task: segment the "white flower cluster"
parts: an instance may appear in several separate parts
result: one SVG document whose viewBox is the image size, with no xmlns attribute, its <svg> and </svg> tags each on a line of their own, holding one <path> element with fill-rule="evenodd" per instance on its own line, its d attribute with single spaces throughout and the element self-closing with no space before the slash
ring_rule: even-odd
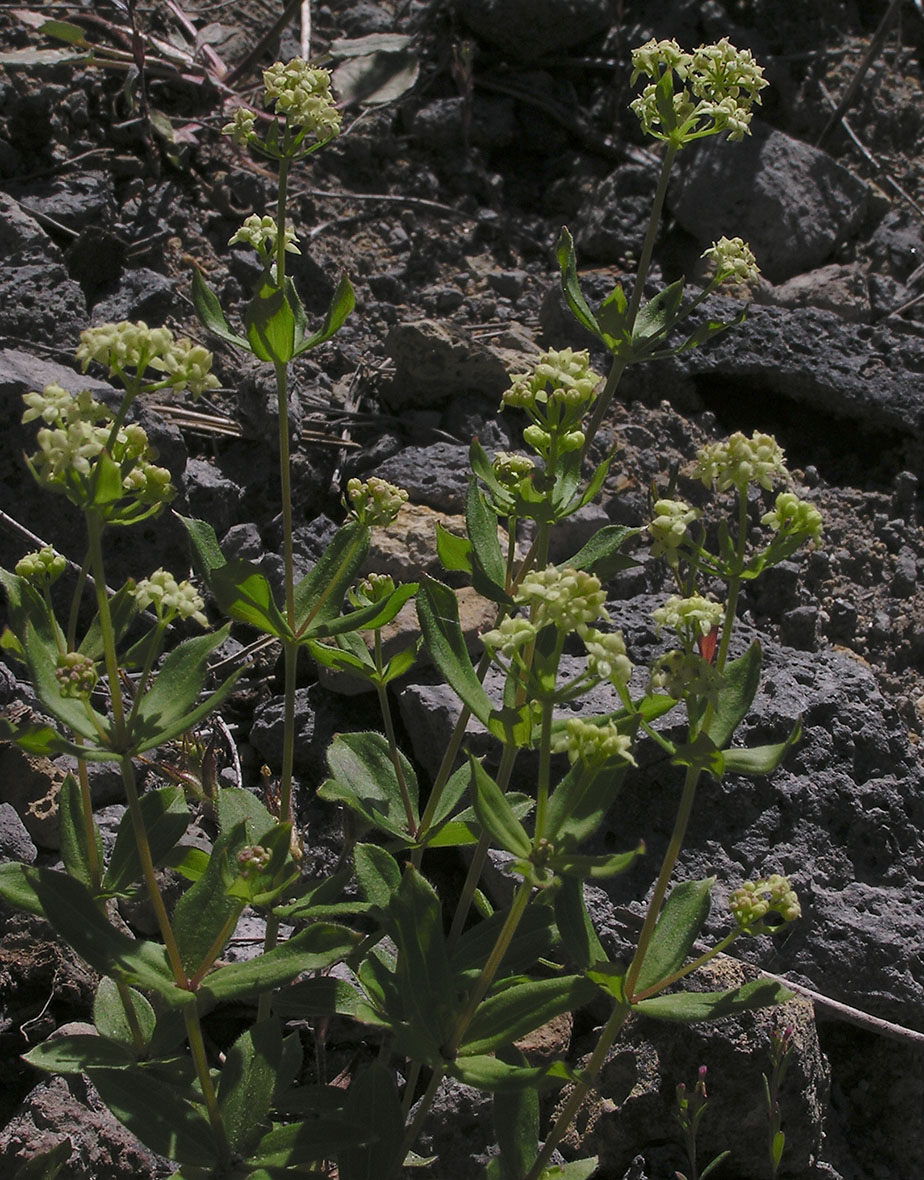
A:
<svg viewBox="0 0 924 1180">
<path fill-rule="evenodd" d="M 550 624 L 566 633 L 608 616 L 604 608 L 606 593 L 597 577 L 584 571 L 568 567 L 559 568 L 550 564 L 546 569 L 530 571 L 523 579 L 515 599 L 518 605 L 533 608 L 532 621 L 537 628 Z"/>
<path fill-rule="evenodd" d="M 683 598 L 673 594 L 663 605 L 652 612 L 652 616 L 657 628 L 670 627 L 683 637 L 689 640 L 698 636 L 707 637 L 720 623 L 724 614 L 722 605 L 697 595 Z"/>
<path fill-rule="evenodd" d="M 229 240 L 229 245 L 240 243 L 251 246 L 258 254 L 271 257 L 275 253 L 278 235 L 276 220 L 268 215 L 251 214 Z M 300 254 L 294 229 L 286 225 L 284 232 L 284 250 L 289 253 Z"/>
<path fill-rule="evenodd" d="M 508 488 L 515 488 L 522 480 L 530 475 L 535 468 L 535 461 L 528 456 L 514 452 L 497 451 L 494 456 L 492 463 L 492 470 L 499 483 Z"/>
<path fill-rule="evenodd" d="M 556 737 L 553 743 L 553 753 L 567 753 L 570 763 L 580 760 L 586 765 L 597 768 L 606 762 L 635 763 L 632 753 L 632 739 L 620 731 L 615 723 L 596 724 L 579 718 L 570 718 L 566 724 L 566 732 Z"/>
<path fill-rule="evenodd" d="M 510 374 L 511 386 L 502 396 L 502 406 L 536 411 L 540 405 L 558 405 L 582 411 L 593 399 L 601 376 L 590 368 L 589 354 L 587 350 L 577 351 L 567 348 L 562 350 L 549 350 L 541 354 L 532 371 L 520 374 Z"/>
<path fill-rule="evenodd" d="M 698 453 L 694 473 L 706 486 L 715 485 L 720 491 L 733 487 L 740 492 L 752 481 L 769 490 L 772 486 L 773 475 L 785 477 L 787 473 L 783 451 L 773 436 L 754 431 L 750 440 L 742 432 L 735 432 L 725 441 L 706 445 Z"/>
<path fill-rule="evenodd" d="M 49 546 L 45 546 L 39 550 L 26 554 L 16 563 L 14 571 L 16 575 L 30 582 L 40 588 L 51 584 L 64 573 L 67 567 L 66 559 Z"/>
<path fill-rule="evenodd" d="M 204 603 L 202 598 L 193 586 L 186 580 L 179 582 L 166 570 L 159 568 L 148 578 L 139 580 L 134 589 L 134 596 L 136 604 L 141 611 L 152 604 L 159 620 L 166 621 L 178 615 L 182 619 L 192 619 L 204 627 L 208 627 L 208 621 L 203 611 Z"/>
<path fill-rule="evenodd" d="M 355 477 L 348 480 L 347 493 L 352 505 L 354 517 L 361 523 L 370 526 L 387 526 L 394 522 L 403 505 L 408 501 L 408 492 L 380 478 L 373 476 L 364 482 Z"/>
<path fill-rule="evenodd" d="M 480 635 L 483 644 L 491 653 L 500 653 L 509 659 L 514 657 L 520 650 L 535 639 L 538 628 L 523 616 L 506 616 L 497 627 Z"/>
<path fill-rule="evenodd" d="M 72 397 L 56 385 L 48 385 L 41 394 L 31 392 L 23 396 L 27 407 L 22 422 L 40 420 L 45 423 L 37 432 L 38 451 L 29 458 L 30 467 L 41 485 L 64 491 L 74 491 L 74 478 L 86 480 L 102 452 L 108 448 L 111 458 L 121 471 L 124 491 L 144 503 L 160 503 L 171 499 L 175 491 L 170 482 L 170 472 L 154 464 L 155 453 L 149 445 L 146 433 L 138 424 L 123 425 L 112 438 L 112 423 L 107 409 L 85 390 Z"/>
<path fill-rule="evenodd" d="M 758 281 L 760 273 L 755 257 L 749 246 L 739 237 L 730 238 L 723 236 L 704 251 L 701 257 L 707 260 L 713 273 L 715 283 L 729 282 L 752 284 Z"/>
<path fill-rule="evenodd" d="M 747 932 L 771 912 L 779 914 L 785 924 L 795 920 L 802 914 L 798 898 L 787 877 L 777 874 L 773 874 L 768 877 L 745 883 L 730 895 L 729 907 L 737 925 Z"/>
<path fill-rule="evenodd" d="M 87 700 L 96 685 L 98 677 L 94 661 L 89 657 L 74 650 L 62 654 L 58 657 L 55 675 L 63 697 Z"/>
<path fill-rule="evenodd" d="M 295 58 L 285 63 L 278 61 L 263 72 L 266 103 L 273 103 L 277 113 L 284 116 L 291 127 L 298 129 L 306 128 L 319 140 L 329 139 L 340 131 L 341 117 L 334 105 L 331 90 L 331 76 L 329 70 L 311 67 L 304 59 Z"/>
<path fill-rule="evenodd" d="M 692 53 L 685 52 L 674 40 L 652 40 L 632 51 L 633 82 L 641 75 L 654 79 L 630 105 L 646 133 L 679 147 L 695 139 L 727 131 L 731 140 L 739 140 L 749 132 L 753 104 L 760 103 L 759 92 L 768 84 L 749 50 L 739 50 L 723 37 L 718 43 L 701 46 Z M 666 72 L 678 80 L 670 97 L 671 112 L 667 120 L 659 99 L 659 81 Z"/>
<path fill-rule="evenodd" d="M 390 575 L 376 572 L 369 572 L 348 594 L 349 601 L 356 607 L 363 607 L 382 601 L 391 595 L 395 589 L 395 584 L 393 579 Z"/>
<path fill-rule="evenodd" d="M 124 381 L 126 370 L 132 370 L 139 379 L 149 367 L 164 375 L 162 379 L 151 382 L 151 388 L 170 387 L 177 391 L 187 388 L 196 396 L 219 385 L 219 380 L 211 373 L 212 353 L 184 338 L 175 340 L 171 331 L 165 328 L 150 328 L 142 321 L 123 321 L 116 323 L 108 323 L 84 330 L 76 354 L 84 373 L 92 360 L 107 367 L 110 376 L 119 375 Z"/>
<path fill-rule="evenodd" d="M 222 127 L 222 134 L 228 135 L 237 146 L 245 147 L 255 136 L 255 130 L 256 112 L 246 107 L 237 107 L 233 112 L 231 121 Z"/>
<path fill-rule="evenodd" d="M 687 652 L 675 649 L 666 653 L 657 660 L 651 671 L 650 684 L 652 689 L 664 689 L 668 695 L 676 700 L 681 700 L 691 696 L 700 697 L 715 703 L 722 684 L 721 674 L 697 652 Z"/>
<path fill-rule="evenodd" d="M 579 632 L 588 655 L 588 671 L 592 676 L 608 681 L 615 686 L 626 686 L 630 680 L 633 666 L 627 656 L 624 638 L 621 632 L 602 632 L 592 627 L 580 627 Z"/>
<path fill-rule="evenodd" d="M 654 502 L 654 516 L 647 528 L 653 539 L 651 550 L 652 556 L 658 556 L 675 551 L 685 539 L 689 525 L 701 516 L 700 511 L 683 501 L 666 498 Z"/>
<path fill-rule="evenodd" d="M 762 516 L 761 522 L 782 536 L 806 536 L 816 540 L 820 539 L 823 529 L 823 519 L 820 512 L 810 502 L 799 499 L 794 493 L 784 491 L 777 495 L 774 509 Z"/>
</svg>

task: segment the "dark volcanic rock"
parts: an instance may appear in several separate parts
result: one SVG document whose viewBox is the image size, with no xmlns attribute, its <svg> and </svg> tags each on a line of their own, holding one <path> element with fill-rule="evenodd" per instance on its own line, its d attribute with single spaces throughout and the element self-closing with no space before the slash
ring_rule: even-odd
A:
<svg viewBox="0 0 924 1180">
<path fill-rule="evenodd" d="M 521 61 L 532 61 L 546 54 L 570 48 L 606 28 L 612 17 L 612 9 L 608 0 L 456 0 L 456 8 L 465 23 L 480 37 L 503 52 Z"/>
<path fill-rule="evenodd" d="M 752 248 L 763 273 L 774 284 L 827 262 L 834 248 L 858 229 L 866 212 L 867 186 L 825 153 L 783 133 L 754 122 L 751 135 L 739 143 L 704 142 L 679 171 L 669 194 L 670 208 L 682 226 L 696 238 L 702 248 L 723 235 L 742 237 Z"/>
</svg>

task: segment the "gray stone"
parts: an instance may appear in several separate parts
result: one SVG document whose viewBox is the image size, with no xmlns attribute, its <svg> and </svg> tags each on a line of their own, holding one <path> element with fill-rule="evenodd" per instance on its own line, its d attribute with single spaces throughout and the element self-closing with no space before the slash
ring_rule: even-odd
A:
<svg viewBox="0 0 924 1180">
<path fill-rule="evenodd" d="M 741 237 L 749 243 L 765 276 L 774 284 L 825 263 L 835 249 L 860 227 L 866 211 L 868 186 L 825 153 L 779 131 L 754 122 L 751 135 L 736 144 L 706 140 L 678 172 L 668 196 L 669 206 L 681 225 L 697 239 L 701 249 L 723 235 Z"/>
<path fill-rule="evenodd" d="M 67 179 L 45 178 L 15 186 L 15 195 L 20 198 L 26 211 L 44 215 L 73 230 L 79 230 L 91 225 L 101 226 L 111 223 L 114 205 L 112 174 L 103 170 L 77 174 L 68 174 Z"/>
<path fill-rule="evenodd" d="M 574 220 L 574 237 L 579 257 L 599 261 L 625 264 L 639 255 L 650 215 L 652 199 L 657 186 L 658 172 L 656 166 L 632 163 L 619 166 L 596 186 L 591 199 L 583 202 Z"/>
<path fill-rule="evenodd" d="M 832 264 L 797 275 L 776 287 L 761 288 L 760 298 L 770 303 L 789 308 L 812 306 L 831 311 L 852 323 L 870 321 L 872 314 L 867 278 L 859 267 Z"/>
<path fill-rule="evenodd" d="M 73 1151 L 62 1173 L 72 1180 L 123 1180 L 127 1175 L 139 1180 L 157 1180 L 170 1174 L 173 1166 L 147 1149 L 109 1112 L 90 1083 L 81 1074 L 70 1077 L 58 1076 L 40 1084 L 31 1091 L 0 1135 L 0 1166 L 8 1174 L 13 1174 L 21 1163 L 66 1138 L 71 1140 Z"/>
<path fill-rule="evenodd" d="M 61 252 L 36 221 L 11 197 L 0 192 L 0 256 L 6 260 L 0 280 L 0 333 L 19 343 L 40 339 L 46 343 L 75 347 L 81 329 L 86 326 L 87 307 L 80 285 L 69 277 Z"/>
<path fill-rule="evenodd" d="M 513 326 L 492 347 L 473 341 L 470 335 L 446 325 L 428 319 L 394 325 L 386 338 L 385 351 L 395 362 L 395 375 L 391 384 L 382 391 L 382 397 L 389 408 L 396 411 L 411 406 L 423 408 L 441 405 L 457 396 L 474 394 L 498 399 L 509 385 L 509 371 L 526 368 L 538 349 L 526 331 Z"/>
<path fill-rule="evenodd" d="M 451 513 L 463 513 L 470 472 L 468 447 L 445 442 L 437 442 L 425 447 L 407 447 L 384 461 L 372 474 L 406 489 L 411 503 L 426 505 L 436 510 Z"/>
<path fill-rule="evenodd" d="M 176 304 L 176 282 L 164 275 L 147 268 L 137 268 L 124 272 L 115 290 L 106 293 L 93 304 L 92 319 L 94 324 L 140 319 L 153 324 L 162 323 L 173 311 Z"/>
<path fill-rule="evenodd" d="M 37 855 L 37 850 L 28 831 L 16 811 L 9 802 L 2 802 L 0 806 L 0 861 L 16 861 L 29 864 L 34 863 Z"/>
<path fill-rule="evenodd" d="M 237 523 L 241 497 L 241 490 L 234 482 L 223 475 L 215 464 L 202 459 L 188 458 L 183 477 L 183 488 L 190 514 L 196 518 L 208 520 L 219 536 L 226 532 L 233 524 Z"/>
<path fill-rule="evenodd" d="M 609 0 L 456 0 L 456 8 L 463 21 L 477 35 L 503 52 L 522 61 L 532 61 L 547 54 L 567 49 L 606 29 L 615 16 Z"/>
</svg>

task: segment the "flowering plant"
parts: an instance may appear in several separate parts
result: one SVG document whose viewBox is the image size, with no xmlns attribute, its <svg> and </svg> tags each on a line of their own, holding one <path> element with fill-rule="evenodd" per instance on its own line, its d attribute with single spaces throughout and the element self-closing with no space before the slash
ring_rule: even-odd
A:
<svg viewBox="0 0 924 1180">
<path fill-rule="evenodd" d="M 585 457 L 626 365 L 696 345 L 729 325 L 705 321 L 676 346 L 668 337 L 721 282 L 753 283 L 757 267 L 745 243 L 724 237 L 706 252 L 713 276 L 686 306 L 680 282 L 641 302 L 667 175 L 663 170 L 631 302 L 618 286 L 595 314 L 583 299 L 568 231 L 558 249 L 568 306 L 613 357 L 603 387 L 586 351 L 545 350 L 528 370 L 512 374 L 501 408 L 523 418 L 523 451 L 488 453 L 473 442 L 463 537 L 439 529 L 436 547 L 445 568 L 471 585 L 496 611 L 471 662 L 453 589 L 434 578 L 401 585 L 385 574 L 359 575 L 373 529 L 393 525 L 408 494 L 378 477 L 347 482 L 344 521 L 313 569 L 295 580 L 286 385 L 290 363 L 334 335 L 354 304 L 350 284 L 342 278 L 322 326 L 309 334 L 304 307 L 284 267 L 297 239 L 285 216 L 288 170 L 338 133 L 327 73 L 295 60 L 264 71 L 265 96 L 274 116 L 239 107 L 225 128 L 234 143 L 277 162 L 280 188 L 275 216 L 252 214 L 231 240 L 255 249 L 261 270 L 238 333 L 198 272 L 192 290 L 202 324 L 222 341 L 273 367 L 278 400 L 284 584 L 280 601 L 257 565 L 225 556 L 208 521 L 184 520 L 203 589 L 228 622 L 174 643 L 177 625 L 209 626 L 205 594 L 163 568 L 108 594 L 103 534 L 158 515 L 174 489 L 128 410 L 139 393 L 167 387 L 199 393 L 215 386 L 207 350 L 141 323 L 104 325 L 84 332 L 76 359 L 103 366 L 125 389 L 119 412 L 54 386 L 27 395 L 24 421 L 37 423 L 37 450 L 27 461 L 40 486 L 67 495 L 84 513 L 89 544 L 65 626 L 59 624 L 50 591 L 67 564 L 44 548 L 0 575 L 10 607 L 5 649 L 24 663 L 49 722 L 0 729 L 28 750 L 78 759 L 61 795 L 63 870 L 0 865 L 0 897 L 47 920 L 102 977 L 93 1011 L 99 1036 L 62 1035 L 32 1049 L 27 1059 L 51 1072 L 87 1072 L 105 1102 L 147 1145 L 176 1162 L 173 1180 L 268 1180 L 316 1172 L 334 1159 L 341 1180 L 392 1179 L 408 1161 L 438 1089 L 448 1077 L 494 1094 L 501 1151 L 490 1180 L 548 1180 L 561 1172 L 550 1164 L 629 1016 L 687 1023 L 785 1000 L 787 990 L 766 979 L 713 994 L 676 986 L 738 938 L 777 931 L 800 914 L 791 883 L 777 874 L 741 885 L 730 896 L 731 930 L 701 948 L 715 880 L 673 881 L 700 780 L 772 772 L 798 737 L 798 727 L 775 744 L 745 750 L 732 742 L 760 683 L 760 646 L 731 656 L 739 586 L 821 534 L 819 513 L 785 488 L 761 517 L 761 542 L 754 541 L 749 500 L 786 479 L 783 453 L 772 438 L 756 433 L 703 447 L 692 470 L 716 495 L 708 511 L 670 495 L 655 499 L 648 533 L 677 585 L 652 619 L 677 645 L 637 672 L 607 597 L 606 580 L 634 562 L 621 549 L 645 530 L 607 525 L 561 563 L 549 561 L 551 530 L 600 494 L 612 457 L 585 471 Z M 191 808 L 179 782 L 139 793 L 137 759 L 203 723 L 231 694 L 239 671 L 209 690 L 209 659 L 235 624 L 282 645 L 284 736 L 275 811 L 244 787 L 215 786 L 206 799 L 210 850 L 183 846 Z M 316 793 L 351 816 L 342 865 L 321 881 L 304 878 L 294 817 L 296 660 L 301 653 L 376 690 L 384 731 L 337 735 L 327 754 L 330 775 Z M 639 741 L 655 742 L 684 777 L 673 831 L 629 962 L 609 957 L 585 905 L 584 883 L 616 877 L 642 857 L 644 846 L 602 851 L 592 840 L 636 766 Z M 634 105 L 645 130 L 666 144 L 665 169 L 682 145 L 708 134 L 742 135 L 764 80 L 752 59 L 723 41 L 687 54 L 672 42 L 649 43 L 633 55 L 634 72 L 654 79 Z M 382 630 L 413 597 L 426 654 L 460 700 L 459 717 L 427 794 L 395 737 L 387 687 L 414 664 L 417 643 L 385 657 Z M 602 997 L 610 1012 L 584 1070 L 560 1061 L 531 1066 L 515 1044 L 555 1016 Z M 318 1038 L 337 1016 L 380 1045 L 375 1062 L 354 1069 L 347 1088 L 303 1080 L 300 1026 L 313 1021 Z M 107 858 L 93 815 L 86 764 L 95 759 L 118 763 L 128 810 Z M 112 921 L 108 906 L 140 886 L 155 911 L 160 941 L 136 938 Z M 449 847 L 472 854 L 458 897 L 441 897 L 422 869 L 424 855 Z M 210 1053 L 201 1021 L 222 1003 L 256 1017 L 220 1055 Z M 266 923 L 262 953 L 242 964 L 221 958 L 248 906 Z M 513 896 L 492 912 L 479 887 L 490 850 L 503 854 Z M 496 770 L 462 747 L 472 717 L 499 745 Z M 538 1088 L 570 1087 L 553 1126 L 540 1130 Z M 526 751 L 536 760 L 530 792 L 511 790 L 514 766 Z M 157 874 L 166 866 L 187 884 L 171 909 Z M 694 1130 L 705 1088 L 680 1104 L 686 1130 Z M 90 572 L 96 613 L 84 634 L 77 632 Z M 596 1160 L 570 1163 L 571 1180 L 589 1177 Z M 525 557 L 515 546 L 521 524 L 532 530 Z"/>
</svg>

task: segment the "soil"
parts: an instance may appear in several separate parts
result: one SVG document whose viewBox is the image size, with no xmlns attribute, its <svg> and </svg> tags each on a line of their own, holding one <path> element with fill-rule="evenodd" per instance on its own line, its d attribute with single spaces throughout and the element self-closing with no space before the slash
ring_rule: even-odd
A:
<svg viewBox="0 0 924 1180">
<path fill-rule="evenodd" d="M 344 111 L 345 132 L 293 179 L 291 212 L 303 247 L 292 273 L 312 315 L 322 315 L 339 271 L 348 273 L 357 291 L 357 309 L 336 338 L 296 368 L 291 398 L 299 430 L 294 465 L 298 524 L 309 532 L 320 519 L 339 520 L 344 482 L 413 447 L 468 443 L 472 432 L 505 437 L 495 420 L 496 395 L 403 389 L 405 361 L 395 354 L 393 329 L 410 321 L 438 321 L 467 341 L 504 347 L 516 333 L 547 339 L 556 282 L 554 247 L 562 224 L 575 223 L 611 172 L 633 164 L 649 179 L 655 159 L 629 112 L 628 48 L 656 33 L 693 45 L 728 33 L 771 67 L 761 120 L 798 141 L 815 144 L 860 65 L 888 5 L 883 2 L 739 0 L 664 4 L 656 29 L 642 0 L 613 2 L 609 27 L 577 46 L 561 45 L 536 62 L 519 62 L 471 31 L 460 4 L 406 0 L 312 5 L 311 52 L 319 57 L 340 39 L 396 31 L 411 37 L 420 65 L 414 85 L 384 105 L 350 104 Z M 265 374 L 202 337 L 188 296 L 191 267 L 199 265 L 227 309 L 241 308 L 254 274 L 244 252 L 227 246 L 244 216 L 273 208 L 275 174 L 218 134 L 230 106 L 257 93 L 260 66 L 298 52 L 299 23 L 287 25 L 249 67 L 245 57 L 270 28 L 280 6 L 264 0 L 232 0 L 220 6 L 186 0 L 184 11 L 228 69 L 246 63 L 229 90 L 212 70 L 146 67 L 146 94 L 136 73 L 38 60 L 0 70 L 0 182 L 7 261 L 0 261 L 0 350 L 70 367 L 78 333 L 88 322 L 143 318 L 201 338 L 213 348 L 222 388 L 196 405 L 157 399 L 161 450 L 187 463 L 181 510 L 217 511 L 244 544 L 273 544 L 278 531 L 273 396 Z M 774 432 L 787 452 L 797 490 L 816 504 L 826 520 L 823 548 L 794 562 L 799 580 L 744 599 L 742 618 L 774 643 L 807 652 L 843 651 L 870 670 L 888 708 L 896 710 L 911 759 L 924 726 L 923 532 L 918 482 L 923 437 L 913 420 L 882 422 L 764 387 L 758 395 L 740 378 L 684 380 L 666 371 L 628 384 L 598 440 L 619 446 L 602 501 L 610 521 L 642 524 L 652 481 L 663 488 L 677 471 L 684 490 L 696 494 L 683 472 L 697 446 L 735 430 Z M 863 308 L 831 307 L 825 312 L 850 325 L 887 324 L 920 359 L 924 334 L 924 118 L 920 102 L 924 21 L 917 5 L 904 5 L 840 122 L 824 136 L 823 151 L 873 192 L 866 214 L 823 261 L 863 280 Z M 90 991 L 77 966 L 24 951 L 18 927 L 6 925 L 0 961 L 16 1002 L 4 1002 L 3 1058 L 48 1033 L 50 1024 L 80 1017 Z M 30 544 L 22 529 L 59 544 L 73 526 L 58 506 L 39 505 L 18 453 L 28 444 L 11 397 L 0 491 L 0 564 L 9 569 Z M 912 1180 L 911 1153 L 879 1144 L 885 1156 L 851 1147 L 827 1176 Z M 622 256 L 586 260 L 587 277 L 613 281 L 631 271 L 650 188 L 614 215 L 626 244 Z M 246 734 L 254 711 L 279 694 L 272 654 L 263 656 L 228 712 L 234 731 Z M 166 521 L 117 552 L 117 564 L 187 561 L 178 531 Z M 694 236 L 669 218 L 656 246 L 656 268 L 670 278 L 695 254 Z M 149 34 L 191 47 L 169 6 L 153 6 L 138 15 Z M 1 50 L 49 46 L 6 8 L 0 14 Z M 55 6 L 55 17 L 101 18 L 124 30 L 123 4 Z M 863 1079 L 844 1071 L 834 1099 L 856 1112 Z M 35 1079 L 18 1066 L 1 1108 L 9 1113 Z M 121 44 L 112 30 L 97 22 L 91 36 L 103 44 Z M 262 756 L 250 747 L 243 773 L 256 776 Z M 173 128 L 167 140 L 145 119 L 145 101 L 159 125 Z M 775 290 L 764 282 L 755 302 L 772 307 Z M 880 229 L 890 216 L 898 228 L 885 239 Z M 920 1085 L 921 1062 L 906 1067 Z"/>
</svg>

